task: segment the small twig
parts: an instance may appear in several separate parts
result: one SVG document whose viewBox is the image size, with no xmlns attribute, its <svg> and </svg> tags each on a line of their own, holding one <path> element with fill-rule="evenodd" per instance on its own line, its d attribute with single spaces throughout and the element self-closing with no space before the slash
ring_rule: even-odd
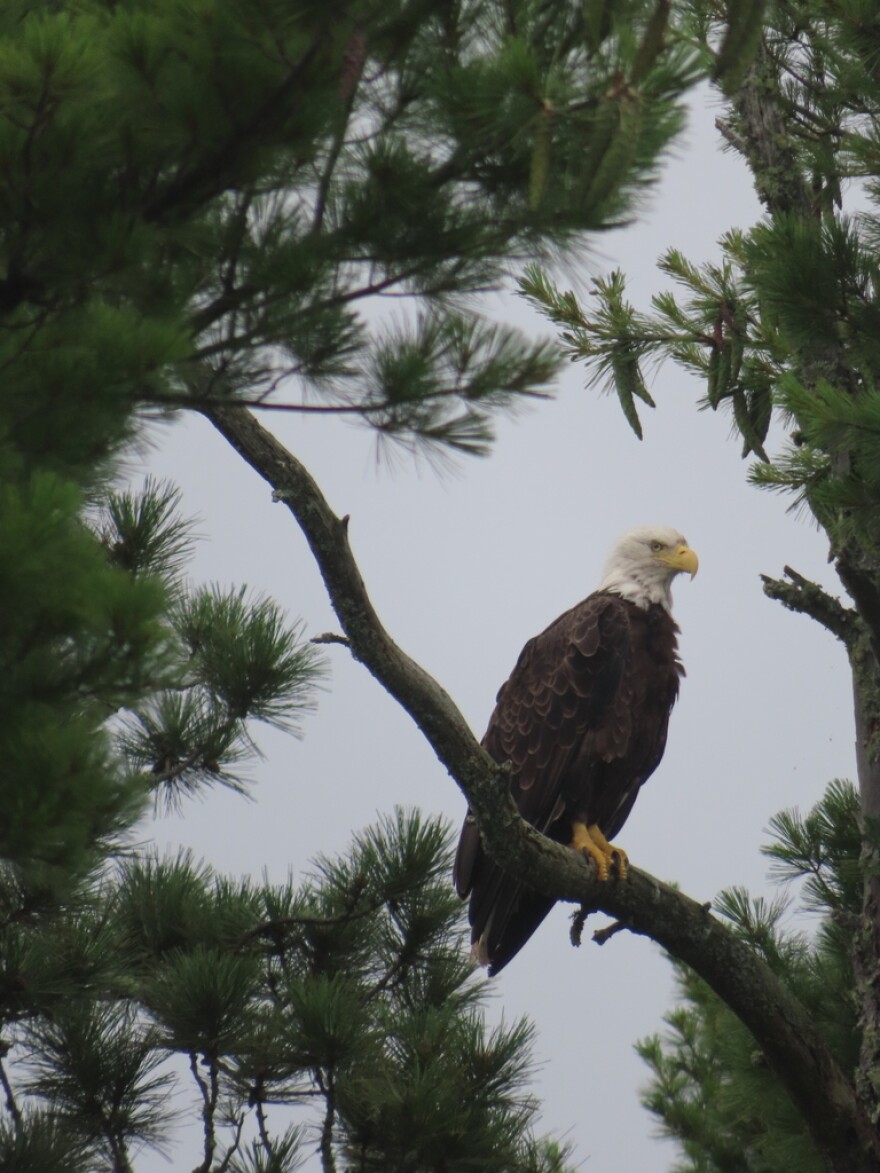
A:
<svg viewBox="0 0 880 1173">
<path fill-rule="evenodd" d="M 202 411 L 231 404 L 260 411 L 333 416 L 356 415 L 366 417 L 393 413 L 403 407 L 411 407 L 413 402 L 402 404 L 385 400 L 357 403 L 326 403 L 280 402 L 261 395 L 252 398 L 226 395 L 164 392 L 160 395 L 140 398 L 139 402 L 149 407 L 189 409 Z M 421 394 L 418 403 L 458 399 L 464 395 L 462 385 L 456 385 Z M 201 349 L 198 357 L 209 357 L 231 344 L 229 339 Z M 530 398 L 550 399 L 549 393 L 529 392 Z M 298 367 L 284 369 L 284 375 L 299 374 Z M 663 335 L 662 340 L 680 340 L 680 335 Z M 240 336 L 232 341 L 244 341 Z"/>
<path fill-rule="evenodd" d="M 383 906 L 381 901 L 359 909 L 352 909 L 338 916 L 330 917 L 321 917 L 308 915 L 284 917 L 265 921 L 251 929 L 241 938 L 241 943 L 245 944 L 259 937 L 276 937 L 285 930 L 300 927 L 331 927 L 345 924 L 377 912 Z"/>
<path fill-rule="evenodd" d="M 245 1117 L 242 1113 L 235 1121 L 235 1133 L 234 1138 L 221 1161 L 216 1167 L 216 1173 L 227 1173 L 233 1157 L 240 1148 L 241 1140 L 245 1121 Z"/>
<path fill-rule="evenodd" d="M 420 963 L 424 963 L 426 959 L 417 954 L 409 956 L 398 955 L 395 960 L 383 976 L 370 988 L 363 994 L 363 1002 L 368 1002 L 390 988 L 394 987 L 402 975 L 408 969 Z"/>
<path fill-rule="evenodd" d="M 597 945 L 602 946 L 615 935 L 620 932 L 632 928 L 629 924 L 622 920 L 616 920 L 605 927 L 594 932 L 592 939 Z M 703 910 L 707 912 L 711 911 L 711 902 L 705 902 L 702 906 Z M 576 944 L 581 944 L 579 939 Z"/>
<path fill-rule="evenodd" d="M 789 581 L 780 580 L 761 575 L 764 592 L 767 596 L 780 602 L 790 610 L 809 615 L 842 641 L 848 647 L 852 647 L 858 632 L 859 615 L 854 609 L 844 607 L 839 600 L 827 593 L 820 585 L 809 580 L 789 566 L 784 566 L 784 573 Z"/>
<path fill-rule="evenodd" d="M 604 928 L 595 931 L 592 938 L 595 943 L 600 946 L 605 944 L 609 939 L 618 933 L 631 927 L 626 922 L 618 920 L 613 922 Z"/>
<path fill-rule="evenodd" d="M 735 149 L 742 155 L 746 156 L 747 150 L 745 141 L 731 126 L 728 121 L 718 116 L 715 120 L 715 126 L 723 138 Z"/>
<path fill-rule="evenodd" d="M 322 227 L 334 171 L 345 144 L 345 132 L 354 104 L 354 87 L 346 100 L 343 116 L 330 145 L 325 165 L 318 186 L 311 235 L 316 237 L 320 232 Z"/>
<path fill-rule="evenodd" d="M 351 642 L 346 636 L 336 633 L 327 632 L 313 638 L 309 641 L 313 644 L 339 644 L 348 648 L 351 648 Z"/>
</svg>

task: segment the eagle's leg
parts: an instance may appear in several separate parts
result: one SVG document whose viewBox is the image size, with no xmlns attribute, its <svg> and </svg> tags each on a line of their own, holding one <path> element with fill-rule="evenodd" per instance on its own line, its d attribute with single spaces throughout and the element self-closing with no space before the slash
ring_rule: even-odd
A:
<svg viewBox="0 0 880 1173">
<path fill-rule="evenodd" d="M 608 880 L 612 863 L 616 860 L 619 878 L 625 878 L 627 874 L 628 858 L 623 850 L 608 842 L 597 824 L 587 825 L 580 821 L 573 821 L 571 845 L 574 850 L 582 851 L 592 859 L 596 866 L 598 879 L 604 881 Z"/>
</svg>

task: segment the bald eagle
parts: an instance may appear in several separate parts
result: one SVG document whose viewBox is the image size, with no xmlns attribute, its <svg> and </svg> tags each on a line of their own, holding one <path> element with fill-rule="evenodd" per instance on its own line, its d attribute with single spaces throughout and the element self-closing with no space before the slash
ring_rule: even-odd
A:
<svg viewBox="0 0 880 1173">
<path fill-rule="evenodd" d="M 510 764 L 510 789 L 523 818 L 552 839 L 585 853 L 594 862 L 599 878 L 606 881 L 614 868 L 622 879 L 626 875 L 627 855 L 609 842 L 623 827 L 642 785 L 657 767 L 665 749 L 668 722 L 684 670 L 677 654 L 677 626 L 671 615 L 671 581 L 680 572 L 696 573 L 699 561 L 681 534 L 667 527 L 642 527 L 624 534 L 612 549 L 599 588 L 526 644 L 510 677 L 501 688 L 482 745 L 496 761 Z M 518 953 L 555 903 L 496 866 L 484 852 L 476 823 L 469 811 L 459 840 L 453 879 L 460 898 L 468 898 L 474 958 L 494 976 Z"/>
</svg>

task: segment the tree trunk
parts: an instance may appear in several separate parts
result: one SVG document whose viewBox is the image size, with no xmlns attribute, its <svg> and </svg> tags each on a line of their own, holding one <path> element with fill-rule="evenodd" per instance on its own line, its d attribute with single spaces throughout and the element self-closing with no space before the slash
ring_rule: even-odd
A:
<svg viewBox="0 0 880 1173">
<path fill-rule="evenodd" d="M 880 682 L 880 675 L 871 640 L 864 636 L 852 655 L 857 760 L 863 827 L 862 863 L 864 868 L 864 889 L 862 919 L 854 951 L 854 963 L 860 1012 L 861 1039 L 859 1068 L 856 1081 L 857 1091 L 865 1112 L 876 1127 L 880 1121 L 880 833 Z"/>
<path fill-rule="evenodd" d="M 860 620 L 857 637 L 846 641 L 853 673 L 858 776 L 863 825 L 864 894 L 862 920 L 853 959 L 857 980 L 862 1034 L 859 1070 L 854 1075 L 861 1106 L 874 1127 L 880 1122 L 880 835 L 880 578 L 880 558 L 852 537 L 848 518 L 816 508 L 813 513 L 828 534 L 840 578 L 853 600 Z M 760 50 L 734 102 L 733 125 L 721 124 L 727 138 L 739 150 L 752 172 L 757 192 L 771 216 L 794 215 L 814 219 L 819 213 L 791 128 L 790 111 L 786 108 L 780 66 L 766 49 Z M 806 387 L 816 387 L 823 378 L 857 396 L 860 385 L 843 342 L 805 357 L 797 373 Z M 839 477 L 851 473 L 852 455 L 843 447 L 833 455 L 832 470 Z"/>
</svg>

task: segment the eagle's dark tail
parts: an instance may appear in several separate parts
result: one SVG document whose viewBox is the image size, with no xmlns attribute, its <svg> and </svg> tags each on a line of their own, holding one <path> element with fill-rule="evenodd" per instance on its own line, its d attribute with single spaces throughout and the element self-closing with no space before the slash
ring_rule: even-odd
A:
<svg viewBox="0 0 880 1173">
<path fill-rule="evenodd" d="M 494 864 L 484 853 L 475 820 L 469 813 L 462 829 L 453 872 L 453 881 L 461 899 L 469 898 L 469 917 L 474 960 L 489 967 L 489 975 L 494 976 L 519 952 L 549 912 L 555 901 L 529 888 Z"/>
</svg>

